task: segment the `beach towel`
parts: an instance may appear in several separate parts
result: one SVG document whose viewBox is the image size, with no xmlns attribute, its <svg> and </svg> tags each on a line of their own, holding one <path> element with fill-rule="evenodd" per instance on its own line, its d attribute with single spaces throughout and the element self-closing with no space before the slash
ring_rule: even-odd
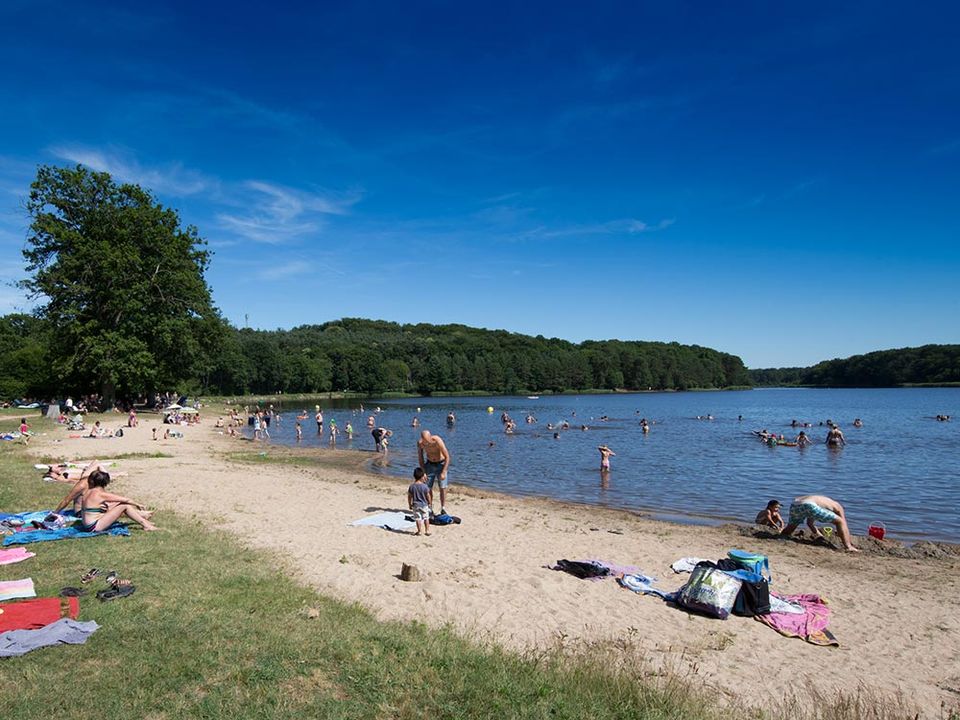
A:
<svg viewBox="0 0 960 720">
<path fill-rule="evenodd" d="M 666 601 L 675 601 L 677 592 L 668 593 L 654 586 L 657 579 L 640 574 L 625 574 L 616 578 L 620 586 L 639 594 L 650 595 L 654 595 Z"/>
<path fill-rule="evenodd" d="M 106 535 L 129 536 L 129 530 L 126 524 L 114 523 L 106 531 L 86 532 L 75 526 L 49 530 L 37 530 L 20 532 L 4 537 L 3 544 L 5 546 L 16 544 L 29 544 L 39 542 L 91 537 Z"/>
<path fill-rule="evenodd" d="M 0 604 L 0 632 L 14 630 L 37 629 L 55 622 L 63 617 L 77 619 L 79 612 L 79 600 L 76 596 L 66 598 L 41 598 L 12 603 Z"/>
<path fill-rule="evenodd" d="M 5 565 L 20 562 L 36 555 L 35 553 L 29 552 L 23 547 L 15 547 L 7 550 L 0 549 L 0 565 Z"/>
<path fill-rule="evenodd" d="M 16 630 L 0 633 L 0 657 L 15 657 L 23 655 L 35 649 L 61 644 L 84 644 L 88 637 L 100 627 L 95 621 L 81 622 L 67 618 L 62 618 L 39 629 Z"/>
<path fill-rule="evenodd" d="M 408 530 L 415 527 L 415 522 L 412 515 L 401 511 L 386 511 L 362 518 L 349 523 L 350 526 L 373 526 L 391 530 Z"/>
<path fill-rule="evenodd" d="M 755 616 L 754 619 L 767 625 L 786 637 L 800 638 L 812 644 L 822 646 L 840 646 L 839 642 L 827 628 L 831 612 L 825 600 L 819 596 L 812 594 L 790 595 L 776 595 L 771 592 L 771 604 L 772 608 L 774 597 L 802 608 L 803 614 L 772 611 L 768 614 Z"/>
<path fill-rule="evenodd" d="M 5 601 L 22 598 L 31 598 L 36 597 L 33 581 L 30 577 L 25 579 L 9 581 L 0 581 L 0 601 Z"/>
<path fill-rule="evenodd" d="M 692 571 L 698 563 L 706 561 L 704 559 L 692 557 L 682 558 L 676 561 L 671 566 L 671 568 L 676 574 L 693 572 Z"/>
</svg>

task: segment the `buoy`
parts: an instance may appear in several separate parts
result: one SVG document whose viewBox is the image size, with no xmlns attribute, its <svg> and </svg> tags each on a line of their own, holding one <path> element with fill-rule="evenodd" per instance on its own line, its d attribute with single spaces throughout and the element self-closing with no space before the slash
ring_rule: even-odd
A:
<svg viewBox="0 0 960 720">
<path fill-rule="evenodd" d="M 494 412 L 494 408 L 492 406 L 488 406 L 487 411 L 488 413 L 492 413 Z"/>
</svg>

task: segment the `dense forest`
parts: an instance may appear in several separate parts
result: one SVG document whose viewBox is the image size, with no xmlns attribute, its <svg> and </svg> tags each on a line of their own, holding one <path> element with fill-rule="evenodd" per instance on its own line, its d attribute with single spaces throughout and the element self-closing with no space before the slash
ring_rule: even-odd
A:
<svg viewBox="0 0 960 720">
<path fill-rule="evenodd" d="M 755 369 L 750 371 L 752 383 L 759 386 L 875 387 L 886 387 L 914 384 L 949 384 L 960 383 L 960 345 L 927 345 L 919 347 L 886 350 L 821 362 L 808 368 Z"/>
<path fill-rule="evenodd" d="M 461 392 L 519 393 L 582 390 L 719 388 L 750 384 L 749 375 L 740 358 L 703 347 L 651 342 L 593 341 L 576 344 L 561 340 L 453 325 L 409 325 L 362 319 L 342 320 L 278 331 L 239 330 L 226 325 L 219 338 L 220 346 L 201 375 L 184 378 L 180 390 L 216 394 L 349 391 L 365 393 L 402 392 L 412 393 Z M 10 368 L 0 392 L 5 397 L 46 396 L 54 393 L 96 391 L 97 387 L 65 387 L 52 373 L 45 359 L 46 323 L 30 316 L 12 315 L 0 319 L 0 367 Z"/>
</svg>

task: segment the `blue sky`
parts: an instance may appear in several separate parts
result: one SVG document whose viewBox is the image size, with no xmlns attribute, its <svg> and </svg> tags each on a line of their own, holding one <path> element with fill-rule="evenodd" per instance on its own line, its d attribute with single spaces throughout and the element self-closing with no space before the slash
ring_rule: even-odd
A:
<svg viewBox="0 0 960 720">
<path fill-rule="evenodd" d="M 155 3 L 141 12 L 124 3 L 6 0 L 0 17 L 0 280 L 16 280 L 27 223 L 20 207 L 38 163 L 85 164 L 148 187 L 201 231 L 215 253 L 208 279 L 221 312 L 235 324 L 274 329 L 353 315 L 407 322 L 456 322 L 575 340 L 612 337 L 697 343 L 737 354 L 751 367 L 798 365 L 884 348 L 960 340 L 960 57 L 954 40 L 960 12 L 952 3 L 445 3 Z M 0 312 L 29 306 L 7 283 L 0 290 Z"/>
</svg>

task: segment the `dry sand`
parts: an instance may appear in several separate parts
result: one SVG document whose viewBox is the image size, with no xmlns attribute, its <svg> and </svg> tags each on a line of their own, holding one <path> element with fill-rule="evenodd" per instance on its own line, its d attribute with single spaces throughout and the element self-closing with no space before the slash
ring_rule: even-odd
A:
<svg viewBox="0 0 960 720">
<path fill-rule="evenodd" d="M 326 595 L 363 604 L 381 618 L 423 621 L 430 625 L 449 623 L 475 638 L 498 642 L 519 650 L 603 642 L 629 662 L 647 663 L 652 674 L 669 667 L 699 684 L 772 708 L 780 696 L 866 691 L 901 695 L 908 706 L 934 717 L 960 705 L 960 556 L 936 547 L 926 549 L 939 557 L 902 558 L 876 551 L 853 554 L 794 542 L 744 537 L 738 528 L 701 527 L 652 521 L 629 513 L 535 499 L 515 499 L 452 487 L 447 509 L 464 519 L 461 525 L 436 528 L 428 539 L 371 527 L 348 527 L 349 522 L 380 509 L 404 509 L 406 481 L 366 473 L 357 453 L 312 451 L 303 453 L 324 462 L 309 466 L 233 463 L 224 458 L 230 451 L 268 451 L 272 459 L 298 452 L 232 439 L 207 425 L 183 428 L 184 439 L 151 441 L 152 418 L 142 415 L 142 424 L 117 440 L 70 439 L 62 428 L 30 443 L 32 453 L 64 459 L 161 451 L 174 457 L 121 460 L 117 468 L 130 474 L 116 481 L 116 489 L 160 509 L 154 519 L 162 527 L 164 511 L 176 511 L 232 533 L 249 546 L 269 549 L 284 559 L 277 562 Z M 842 645 L 838 648 L 819 647 L 783 637 L 754 620 L 735 617 L 720 621 L 689 614 L 656 599 L 624 591 L 612 580 L 587 582 L 543 567 L 561 558 L 593 558 L 637 566 L 668 590 L 677 589 L 687 576 L 673 574 L 669 564 L 684 556 L 719 558 L 734 546 L 768 554 L 777 592 L 816 593 L 827 598 L 834 613 L 830 628 Z M 415 563 L 426 575 L 422 583 L 404 583 L 398 577 L 402 562 Z"/>
</svg>

